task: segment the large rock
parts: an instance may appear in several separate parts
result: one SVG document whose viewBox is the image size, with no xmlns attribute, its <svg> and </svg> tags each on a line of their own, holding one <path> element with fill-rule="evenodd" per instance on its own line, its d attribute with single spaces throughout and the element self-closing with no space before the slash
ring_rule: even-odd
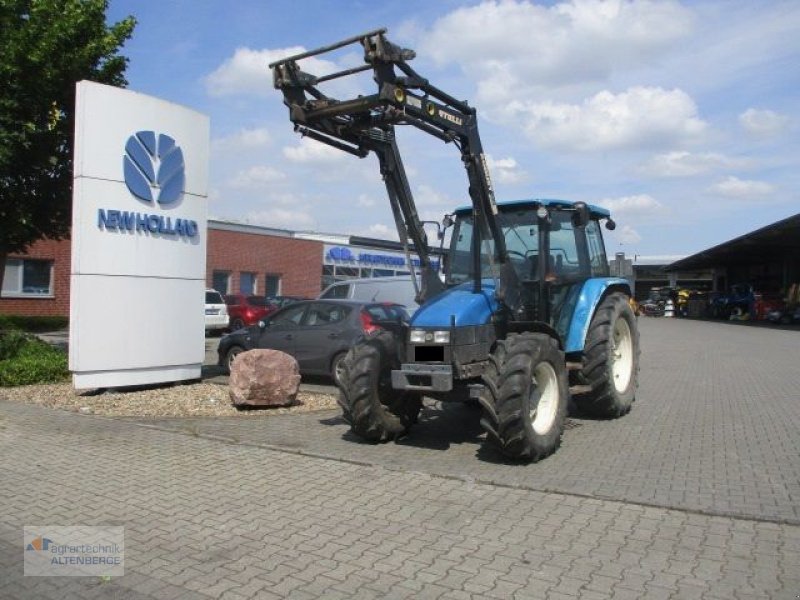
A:
<svg viewBox="0 0 800 600">
<path fill-rule="evenodd" d="M 229 383 L 230 396 L 234 406 L 268 407 L 273 406 L 287 406 L 295 403 L 301 378 L 297 362 L 292 356 L 276 350 L 264 349 L 256 349 L 239 354 L 232 365 Z"/>
</svg>

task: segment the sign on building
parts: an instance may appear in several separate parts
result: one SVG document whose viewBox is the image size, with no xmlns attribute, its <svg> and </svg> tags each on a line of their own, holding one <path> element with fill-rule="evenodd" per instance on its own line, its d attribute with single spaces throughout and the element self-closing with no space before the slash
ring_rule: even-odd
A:
<svg viewBox="0 0 800 600">
<path fill-rule="evenodd" d="M 199 378 L 204 355 L 204 308 L 209 130 L 208 117 L 187 108 L 127 90 L 82 80 L 77 86 L 73 205 L 69 359 L 75 388 L 126 386 Z"/>
</svg>

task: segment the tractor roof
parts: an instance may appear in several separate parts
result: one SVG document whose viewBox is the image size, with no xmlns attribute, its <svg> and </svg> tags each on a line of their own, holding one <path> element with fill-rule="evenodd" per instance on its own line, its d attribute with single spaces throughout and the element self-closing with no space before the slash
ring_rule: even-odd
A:
<svg viewBox="0 0 800 600">
<path fill-rule="evenodd" d="M 556 208 L 561 207 L 569 208 L 574 206 L 575 202 L 557 199 L 522 199 L 520 200 L 505 201 L 497 203 L 498 208 L 501 212 L 507 210 L 517 208 L 529 207 L 535 210 L 540 206 L 544 206 Z M 587 205 L 593 218 L 607 218 L 611 215 L 607 209 L 594 205 Z M 473 208 L 468 206 L 463 206 L 456 209 L 455 213 L 459 215 L 469 214 Z"/>
</svg>

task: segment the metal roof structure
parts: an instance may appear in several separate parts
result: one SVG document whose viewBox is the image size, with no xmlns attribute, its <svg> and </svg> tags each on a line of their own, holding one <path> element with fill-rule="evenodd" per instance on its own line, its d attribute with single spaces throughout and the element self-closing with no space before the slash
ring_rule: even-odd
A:
<svg viewBox="0 0 800 600">
<path fill-rule="evenodd" d="M 762 264 L 789 257 L 800 259 L 800 213 L 736 238 L 669 264 L 666 268 L 667 271 L 707 268 L 731 264 L 744 265 Z"/>
</svg>

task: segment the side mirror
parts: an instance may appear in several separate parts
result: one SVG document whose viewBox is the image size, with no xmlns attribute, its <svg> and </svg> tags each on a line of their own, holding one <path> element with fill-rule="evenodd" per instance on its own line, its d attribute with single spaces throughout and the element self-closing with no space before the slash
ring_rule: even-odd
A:
<svg viewBox="0 0 800 600">
<path fill-rule="evenodd" d="M 443 229 L 446 229 L 450 227 L 454 224 L 454 221 L 451 214 L 445 214 L 442 221 L 442 225 Z"/>
<path fill-rule="evenodd" d="M 609 217 L 606 221 L 605 225 L 606 229 L 610 230 L 611 231 L 615 230 L 616 226 L 616 223 Z"/>
<path fill-rule="evenodd" d="M 258 327 L 261 329 L 265 329 L 268 325 L 268 321 L 264 320 L 259 320 L 258 323 Z"/>
</svg>

